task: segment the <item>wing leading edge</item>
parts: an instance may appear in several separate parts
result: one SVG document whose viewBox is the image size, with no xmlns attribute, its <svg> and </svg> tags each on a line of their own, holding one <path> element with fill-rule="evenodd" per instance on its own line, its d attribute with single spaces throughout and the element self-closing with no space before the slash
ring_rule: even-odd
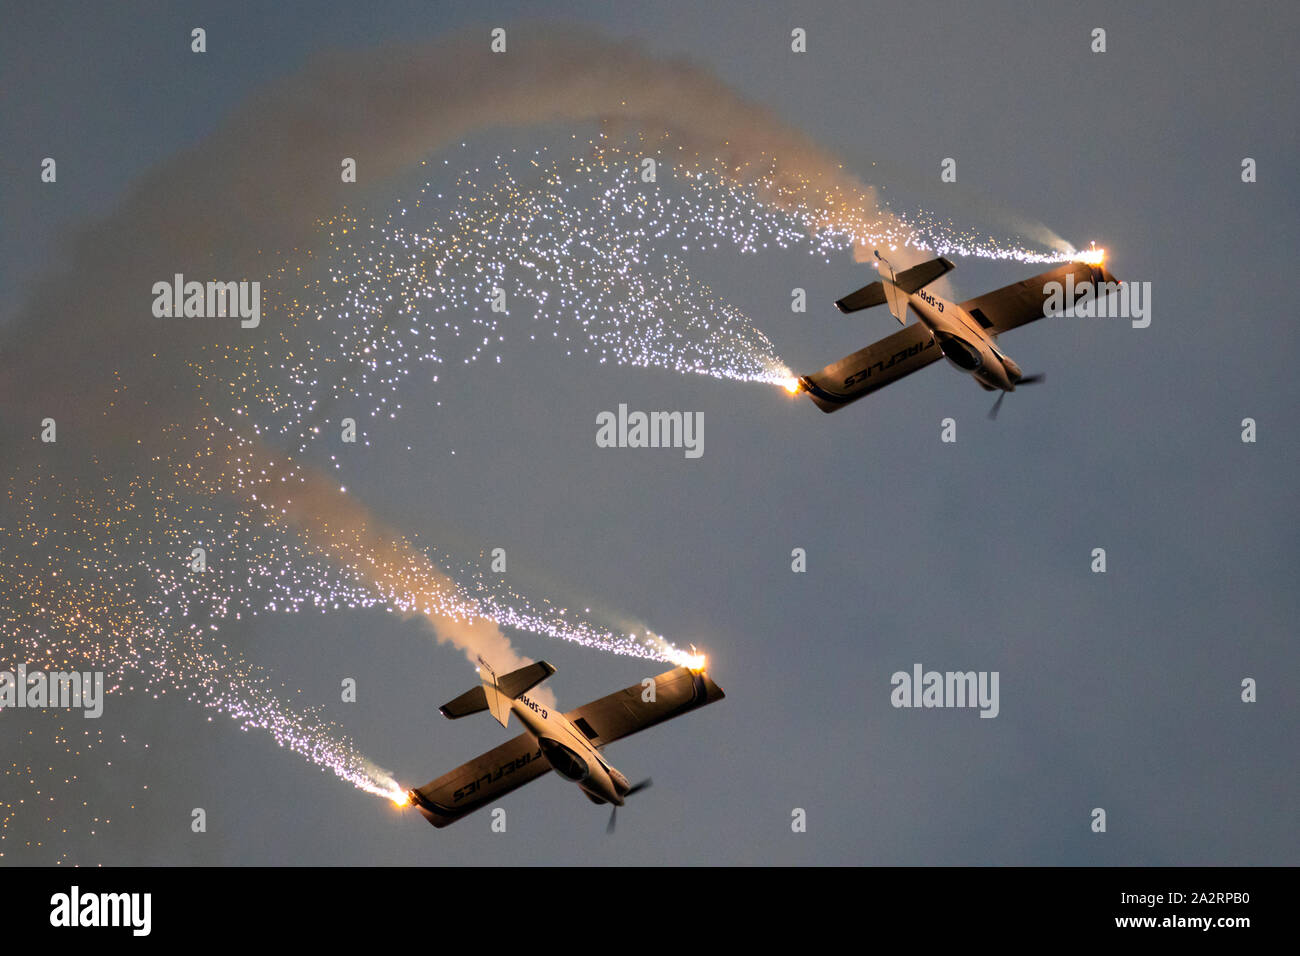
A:
<svg viewBox="0 0 1300 956">
<path fill-rule="evenodd" d="M 684 666 L 653 677 L 653 696 L 645 684 L 639 683 L 591 702 L 564 715 L 573 723 L 598 747 L 602 746 L 721 699 L 725 696 L 723 690 L 704 672 L 694 672 Z M 644 700 L 651 695 L 653 700 Z"/>
<path fill-rule="evenodd" d="M 1052 282 L 1058 283 L 1064 288 L 1068 284 L 1076 288 L 1088 283 L 1109 283 L 1117 285 L 1118 281 L 1105 266 L 1077 261 L 1063 264 L 1055 269 L 968 300 L 959 304 L 978 321 L 995 334 L 1011 330 L 1044 317 L 1044 309 L 1049 294 L 1044 290 Z"/>
<path fill-rule="evenodd" d="M 816 372 L 799 379 L 803 388 L 822 411 L 829 413 L 938 360 L 942 353 L 927 328 L 921 322 L 916 322 Z"/>
<path fill-rule="evenodd" d="M 410 792 L 415 806 L 434 827 L 442 828 L 550 771 L 551 766 L 530 734 L 524 733 L 481 755 L 429 783 Z"/>
</svg>

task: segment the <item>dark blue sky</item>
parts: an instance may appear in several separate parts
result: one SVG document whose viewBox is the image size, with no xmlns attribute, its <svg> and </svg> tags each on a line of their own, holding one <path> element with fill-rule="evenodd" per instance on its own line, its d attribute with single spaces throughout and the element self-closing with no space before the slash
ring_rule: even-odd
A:
<svg viewBox="0 0 1300 956">
<path fill-rule="evenodd" d="M 635 619 L 709 652 L 726 701 L 609 748 L 615 766 L 656 786 L 628 803 L 615 838 L 604 836 L 604 814 L 552 775 L 505 799 L 509 832 L 493 835 L 483 814 L 438 832 L 197 707 L 127 695 L 111 704 L 96 730 L 128 739 L 76 763 L 77 786 L 53 790 L 70 832 L 39 848 L 7 833 L 5 862 L 501 864 L 507 863 L 1296 864 L 1297 591 L 1297 340 L 1290 282 L 1296 250 L 1295 8 L 1284 4 L 1075 7 L 1019 4 L 664 4 L 548 4 L 550 17 L 641 41 L 656 56 L 686 56 L 899 199 L 999 235 L 1016 216 L 1043 223 L 1079 245 L 1097 239 L 1119 278 L 1152 283 L 1153 323 L 1049 320 L 1007 336 L 1001 346 L 1047 384 L 1009 397 L 997 422 L 984 418 L 991 397 L 942 364 L 829 417 L 768 387 L 594 364 L 509 335 L 501 360 L 404 391 L 405 414 L 376 433 L 372 458 L 347 465 L 348 490 L 396 525 L 465 558 L 502 545 L 523 589 Z M 214 133 L 237 106 L 323 50 L 349 52 L 537 16 L 533 3 L 356 5 L 51 5 L 4 13 L 3 218 L 0 325 L 15 325 L 37 278 L 66 264 L 69 235 L 120 207 L 138 179 Z M 501 740 L 488 718 L 448 723 L 435 710 L 474 681 L 460 653 L 387 614 L 356 611 L 229 626 L 229 642 L 337 719 L 366 753 L 414 786 Z M 795 371 L 807 372 L 894 330 L 884 310 L 840 317 L 831 302 L 868 280 L 847 255 L 828 265 L 797 251 L 743 257 L 730 251 L 691 259 L 692 271 L 752 318 Z M 707 450 L 700 460 L 595 447 L 595 414 L 620 404 L 704 412 Z M 1000 716 L 891 708 L 890 674 L 913 666 L 1001 673 Z M 552 690 L 571 707 L 665 668 L 522 634 L 515 645 L 558 666 Z M 962 299 L 1033 274 L 1034 266 L 960 259 L 951 284 Z M 0 736 L 28 761 L 44 762 L 54 715 L 3 713 Z M 477 160 L 569 132 L 554 126 L 495 129 L 456 153 Z M 113 823 L 93 829 L 61 805 L 74 797 Z M 342 675 L 359 679 L 359 703 L 334 703 Z M 186 40 L 192 25 L 207 27 L 209 53 L 194 57 Z M 58 187 L 38 183 L 38 162 L 58 156 Z M 939 161 L 958 158 L 958 184 L 939 184 Z M 790 55 L 789 31 L 807 28 L 809 53 Z M 189 832 L 191 807 L 208 809 L 209 833 Z M 790 314 L 793 286 L 808 289 L 809 313 Z M 22 798 L 16 776 L 2 777 L 0 803 Z M 807 548 L 808 573 L 790 573 L 790 548 Z M 1091 27 L 1107 29 L 1108 53 L 1089 52 Z M 1107 808 L 1108 833 L 1089 832 L 1091 808 Z M 1089 573 L 1092 548 L 1107 548 L 1108 573 Z M 1259 680 L 1259 703 L 1238 700 L 1244 677 Z M 791 808 L 808 809 L 808 833 L 790 832 Z M 93 301 L 59 328 L 100 320 Z M 1258 160 L 1259 182 L 1240 182 L 1243 156 Z M 1259 421 L 1259 442 L 1240 442 L 1243 417 Z M 958 420 L 957 444 L 938 441 L 945 417 Z"/>
</svg>

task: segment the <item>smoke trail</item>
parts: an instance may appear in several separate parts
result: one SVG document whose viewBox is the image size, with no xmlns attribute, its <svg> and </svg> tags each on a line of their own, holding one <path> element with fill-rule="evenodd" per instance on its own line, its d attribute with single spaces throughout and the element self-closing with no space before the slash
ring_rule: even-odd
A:
<svg viewBox="0 0 1300 956">
<path fill-rule="evenodd" d="M 258 503 L 269 526 L 286 524 L 299 530 L 306 547 L 329 557 L 353 571 L 380 594 L 385 605 L 425 619 L 440 643 L 449 642 L 463 652 L 472 664 L 480 655 L 502 674 L 532 662 L 517 653 L 499 626 L 422 552 L 412 547 L 405 537 L 382 524 L 359 502 L 313 471 L 293 466 L 256 441 L 237 442 L 232 438 L 233 450 L 225 456 L 200 458 L 203 465 L 194 477 L 212 493 L 239 493 Z"/>
<path fill-rule="evenodd" d="M 500 629 L 499 624 L 628 656 L 681 662 L 689 656 L 645 628 L 638 635 L 601 628 L 564 609 L 538 608 L 518 596 L 485 587 L 472 594 L 433 562 L 432 558 L 318 473 L 278 456 L 258 441 L 211 433 L 204 425 L 197 433 L 198 454 L 184 456 L 184 468 L 175 460 L 167 466 L 186 493 L 209 499 L 235 495 L 255 503 L 260 524 L 283 533 L 296 559 L 322 558 L 354 575 L 370 593 L 360 596 L 333 582 L 323 589 L 330 602 L 354 606 L 373 602 L 428 621 L 439 639 L 464 651 L 469 662 L 482 656 L 500 673 L 532 662 L 518 655 Z M 277 560 L 258 557 L 261 564 Z"/>
<path fill-rule="evenodd" d="M 3 542 L 26 541 L 27 548 L 0 548 L 0 591 L 7 599 L 0 607 L 0 644 L 33 669 L 56 671 L 92 668 L 103 671 L 107 695 L 130 691 L 152 696 L 176 696 L 233 719 L 241 728 L 264 730 L 280 745 L 366 792 L 397 800 L 402 790 L 380 775 L 318 707 L 294 708 L 283 702 L 267 674 L 221 642 L 217 624 L 225 618 L 219 607 L 184 604 L 176 608 L 157 582 L 170 570 L 153 566 L 150 540 L 158 528 L 132 529 L 122 517 L 138 507 L 153 507 L 153 501 L 137 502 L 135 490 L 123 496 L 111 488 L 81 488 L 70 482 L 56 483 L 39 474 L 15 485 L 16 513 L 0 528 Z"/>
<path fill-rule="evenodd" d="M 157 320 L 149 314 L 151 284 L 179 273 L 198 278 L 257 277 L 263 251 L 296 247 L 309 235 L 316 218 L 343 198 L 336 172 L 341 157 L 357 158 L 362 182 L 373 184 L 473 132 L 495 127 L 599 120 L 641 128 L 673 130 L 682 143 L 774 180 L 773 202 L 805 205 L 819 220 L 833 220 L 835 209 L 873 206 L 870 192 L 799 134 L 692 63 L 654 58 L 638 45 L 583 31 L 531 27 L 514 31 L 509 55 L 492 55 L 477 32 L 417 46 L 325 55 L 240 108 L 202 144 L 175 157 L 142 179 L 118 211 L 77 238 L 64 270 L 39 286 L 31 302 L 20 312 L 0 362 L 0 396 L 24 423 L 47 416 L 75 420 L 90 408 L 116 410 L 104 423 L 132 441 L 193 397 L 175 389 L 184 365 L 211 350 L 251 341 L 274 343 L 274 329 L 243 330 L 204 322 Z"/>
</svg>

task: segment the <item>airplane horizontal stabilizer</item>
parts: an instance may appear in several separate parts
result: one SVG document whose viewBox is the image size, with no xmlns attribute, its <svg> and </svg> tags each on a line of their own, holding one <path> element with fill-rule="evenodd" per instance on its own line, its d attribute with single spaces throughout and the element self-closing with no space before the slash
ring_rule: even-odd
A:
<svg viewBox="0 0 1300 956">
<path fill-rule="evenodd" d="M 464 693 L 441 707 L 440 712 L 449 719 L 456 719 L 486 710 L 489 706 L 484 689 L 481 685 Z"/>
<path fill-rule="evenodd" d="M 894 283 L 899 289 L 908 294 L 913 293 L 936 280 L 954 268 L 954 264 L 942 256 L 903 271 L 895 276 Z M 887 303 L 886 292 L 882 281 L 877 281 L 867 285 L 837 301 L 835 306 L 845 314 Z"/>
<path fill-rule="evenodd" d="M 484 683 L 464 693 L 441 707 L 440 712 L 449 719 L 456 719 L 487 710 L 505 727 L 510 711 L 510 702 L 542 682 L 555 672 L 555 668 L 546 661 L 538 661 L 496 678 L 490 669 L 484 666 Z"/>
<path fill-rule="evenodd" d="M 539 661 L 503 675 L 497 681 L 497 686 L 503 694 L 512 700 L 517 698 L 545 680 L 554 673 L 556 669 L 546 661 Z"/>
<path fill-rule="evenodd" d="M 875 281 L 840 299 L 835 302 L 836 308 L 843 313 L 847 314 L 886 303 L 883 286 L 880 281 Z"/>
</svg>

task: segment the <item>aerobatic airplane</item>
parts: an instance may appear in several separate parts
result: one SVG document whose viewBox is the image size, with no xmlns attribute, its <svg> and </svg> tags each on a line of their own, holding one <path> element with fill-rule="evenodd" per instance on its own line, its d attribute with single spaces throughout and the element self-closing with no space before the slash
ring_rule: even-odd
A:
<svg viewBox="0 0 1300 956">
<path fill-rule="evenodd" d="M 997 335 L 1044 317 L 1052 283 L 1061 283 L 1058 288 L 1083 289 L 1086 285 L 1099 299 L 1117 290 L 1119 283 L 1104 265 L 1102 250 L 1093 249 L 1079 260 L 958 304 L 923 289 L 955 267 L 947 258 L 936 258 L 895 274 L 888 261 L 876 251 L 880 279 L 835 302 L 842 313 L 849 313 L 885 303 L 905 328 L 816 372 L 793 381 L 789 387 L 792 392 L 806 391 L 818 408 L 830 413 L 943 357 L 986 390 L 1002 390 L 989 415 L 995 417 L 1005 395 L 1019 386 L 1042 381 L 1042 375 L 1025 376 L 1017 364 L 1002 352 L 997 343 Z M 909 327 L 905 324 L 909 307 L 920 321 Z"/>
<path fill-rule="evenodd" d="M 418 789 L 409 790 L 407 798 L 432 825 L 442 828 L 551 770 L 575 784 L 592 803 L 613 805 L 607 831 L 614 832 L 616 810 L 625 799 L 650 785 L 649 778 L 634 785 L 607 761 L 600 751 L 609 743 L 723 698 L 723 690 L 705 672 L 702 656 L 695 667 L 682 666 L 589 703 L 567 713 L 560 713 L 529 698 L 526 693 L 556 671 L 553 666 L 543 660 L 497 677 L 480 657 L 482 683 L 439 708 L 451 720 L 486 710 L 505 727 L 512 712 L 518 716 L 526 731 Z"/>
</svg>

